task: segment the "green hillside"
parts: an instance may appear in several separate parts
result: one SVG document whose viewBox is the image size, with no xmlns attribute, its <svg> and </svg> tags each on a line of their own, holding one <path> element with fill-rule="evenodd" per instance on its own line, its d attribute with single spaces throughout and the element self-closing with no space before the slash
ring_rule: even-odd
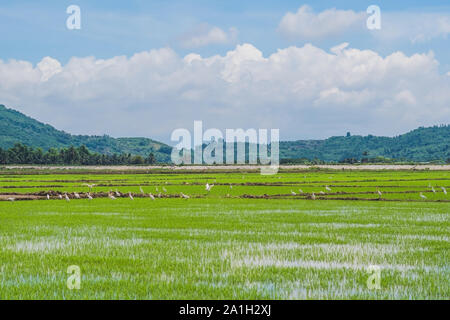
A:
<svg viewBox="0 0 450 320">
<path fill-rule="evenodd" d="M 288 141 L 280 143 L 280 157 L 294 159 L 304 158 L 309 160 L 318 159 L 326 161 L 343 161 L 347 159 L 365 160 L 380 157 L 399 160 L 420 161 L 436 161 L 434 160 L 446 161 L 450 161 L 450 125 L 443 125 L 425 128 L 422 127 L 405 134 L 394 137 L 360 136 L 339 136 L 333 137 L 323 140 L 310 140 Z"/>
<path fill-rule="evenodd" d="M 129 153 L 135 155 L 147 156 L 152 152 L 155 156 L 157 161 L 162 162 L 168 162 L 170 159 L 171 147 L 165 144 L 146 138 L 121 138 L 117 139 L 107 136 L 95 136 L 73 135 L 67 133 L 63 131 L 57 130 L 51 126 L 35 120 L 17 111 L 7 108 L 3 105 L 0 105 L 0 148 L 6 149 L 12 147 L 16 143 L 21 143 L 33 147 L 38 147 L 47 150 L 51 148 L 65 148 L 71 146 L 78 146 L 85 145 L 90 151 L 103 154 Z"/>
</svg>

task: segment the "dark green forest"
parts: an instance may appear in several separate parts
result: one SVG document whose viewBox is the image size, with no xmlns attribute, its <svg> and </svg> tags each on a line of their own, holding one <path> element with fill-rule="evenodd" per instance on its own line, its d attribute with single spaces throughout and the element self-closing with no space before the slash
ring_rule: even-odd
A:
<svg viewBox="0 0 450 320">
<path fill-rule="evenodd" d="M 19 143 L 7 150 L 0 149 L 0 164 L 29 164 L 48 165 L 52 164 L 59 165 L 132 165 L 155 164 L 156 160 L 152 152 L 145 158 L 139 155 L 123 154 L 115 154 L 109 155 L 90 152 L 85 146 L 64 148 L 58 149 L 50 148 L 46 153 L 40 148 L 33 148 Z"/>
</svg>

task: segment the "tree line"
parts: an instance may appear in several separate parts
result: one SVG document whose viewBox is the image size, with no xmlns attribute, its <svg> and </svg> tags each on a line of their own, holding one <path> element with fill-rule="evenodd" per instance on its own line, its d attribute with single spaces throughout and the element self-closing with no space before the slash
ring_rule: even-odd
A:
<svg viewBox="0 0 450 320">
<path fill-rule="evenodd" d="M 18 143 L 7 150 L 0 148 L 0 164 L 8 165 L 9 164 L 39 164 L 43 165 L 48 164 L 75 165 L 131 165 L 156 164 L 155 154 L 151 153 L 145 158 L 139 155 L 123 154 L 115 154 L 109 155 L 90 152 L 85 145 L 77 147 L 72 146 L 60 149 L 52 148 L 45 152 L 40 148 L 34 148 Z"/>
</svg>

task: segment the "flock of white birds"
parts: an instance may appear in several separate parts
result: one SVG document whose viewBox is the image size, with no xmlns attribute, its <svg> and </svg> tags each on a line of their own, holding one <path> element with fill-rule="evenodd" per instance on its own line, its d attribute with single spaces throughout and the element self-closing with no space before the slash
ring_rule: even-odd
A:
<svg viewBox="0 0 450 320">
<path fill-rule="evenodd" d="M 110 190 L 108 193 L 108 197 L 112 200 L 116 200 L 118 196 L 119 197 L 124 196 L 116 189 L 114 192 Z M 86 184 L 86 183 L 82 185 L 89 187 L 89 192 L 87 194 L 87 199 L 93 200 L 91 193 L 96 184 Z M 58 198 L 62 200 L 64 199 L 69 203 L 70 199 L 67 192 L 63 195 L 59 193 Z M 206 192 L 210 192 L 214 186 L 213 184 L 206 183 L 205 188 Z M 180 191 L 180 197 L 185 199 L 189 199 L 191 197 Z M 80 193 L 73 192 L 73 197 L 76 199 L 81 199 Z M 157 197 L 161 198 L 162 193 L 158 191 L 160 190 L 156 186 Z M 316 194 L 312 191 L 310 198 L 315 201 L 316 198 Z M 428 199 L 421 191 L 418 196 L 423 199 Z M 150 199 L 155 200 L 155 196 L 151 193 L 147 194 Z M 134 200 L 132 193 L 128 191 L 128 197 L 132 200 Z M 429 187 L 433 193 L 437 192 L 433 186 L 429 185 Z M 447 191 L 445 187 L 441 187 L 443 193 L 447 196 Z M 141 185 L 139 188 L 142 195 L 146 195 Z M 379 196 L 382 197 L 382 192 L 377 188 L 376 190 Z M 332 190 L 329 186 L 325 186 L 326 191 L 331 192 Z M 16 199 L 11 197 L 6 200 L 14 202 Z M 295 191 L 291 190 L 291 195 L 296 196 L 297 194 Z M 162 187 L 162 191 L 167 194 L 167 189 L 164 187 Z M 299 195 L 304 193 L 302 189 L 298 189 Z M 46 195 L 47 200 L 50 200 L 51 198 L 49 194 Z M 326 193 L 323 191 L 318 192 L 322 195 Z M 230 183 L 229 187 L 232 189 L 232 185 Z"/>
</svg>

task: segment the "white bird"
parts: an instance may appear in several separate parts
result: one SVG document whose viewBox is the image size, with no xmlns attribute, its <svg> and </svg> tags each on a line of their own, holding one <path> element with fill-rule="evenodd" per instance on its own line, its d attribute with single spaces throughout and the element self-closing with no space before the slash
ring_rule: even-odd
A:
<svg viewBox="0 0 450 320">
<path fill-rule="evenodd" d="M 156 188 L 156 192 L 160 191 L 159 190 L 157 186 Z"/>
<path fill-rule="evenodd" d="M 116 196 L 115 198 L 111 193 L 108 193 L 108 197 L 112 200 L 116 200 Z"/>
<path fill-rule="evenodd" d="M 233 187 L 230 183 L 230 189 L 234 188 Z"/>
<path fill-rule="evenodd" d="M 183 198 L 187 199 L 191 198 L 189 196 L 184 194 L 185 193 L 180 192 L 182 193 L 180 193 Z"/>
<path fill-rule="evenodd" d="M 301 189 L 299 189 L 299 193 L 303 193 L 303 190 Z"/>
<path fill-rule="evenodd" d="M 215 185 L 210 185 L 207 183 L 206 182 L 205 189 L 205 190 L 209 192 L 210 190 L 211 192 L 211 188 Z"/>
<path fill-rule="evenodd" d="M 428 198 L 424 195 L 423 194 L 421 191 L 420 196 L 422 199 L 426 199 Z"/>
<path fill-rule="evenodd" d="M 377 188 L 377 192 L 380 197 L 382 196 L 382 195 L 381 191 Z"/>
<path fill-rule="evenodd" d="M 61 194 L 60 195 L 59 193 L 58 198 L 62 200 L 63 198 Z"/>
<path fill-rule="evenodd" d="M 318 192 L 321 194 L 326 194 L 322 191 Z"/>
<path fill-rule="evenodd" d="M 297 194 L 295 192 L 291 190 L 291 194 L 294 196 Z"/>
<path fill-rule="evenodd" d="M 67 194 L 64 195 L 66 201 L 69 202 L 70 200 Z"/>
<path fill-rule="evenodd" d="M 325 188 L 327 191 L 331 191 L 331 188 L 327 186 L 325 186 Z"/>
<path fill-rule="evenodd" d="M 89 192 L 87 195 L 87 196 L 89 200 L 92 200 L 93 199 L 91 195 L 90 194 Z"/>
<path fill-rule="evenodd" d="M 163 192 L 167 193 L 167 189 L 165 187 L 161 188 L 163 189 Z"/>
<path fill-rule="evenodd" d="M 434 187 L 431 187 L 432 192 L 435 193 L 436 193 L 436 189 L 435 191 Z"/>
<path fill-rule="evenodd" d="M 80 195 L 78 193 L 74 192 L 74 194 L 75 198 L 80 199 Z"/>
<path fill-rule="evenodd" d="M 141 194 L 144 194 L 144 192 L 141 186 L 139 187 Z"/>
<path fill-rule="evenodd" d="M 441 189 L 442 189 L 444 194 L 447 195 L 447 191 L 445 187 L 441 187 Z"/>
<path fill-rule="evenodd" d="M 133 200 L 135 199 L 133 197 L 130 191 L 128 194 L 130 199 Z"/>
<path fill-rule="evenodd" d="M 47 196 L 47 200 L 51 199 L 49 198 L 51 197 L 47 194 L 46 198 Z"/>
<path fill-rule="evenodd" d="M 6 200 L 13 202 L 15 201 L 15 198 L 9 198 Z"/>
<path fill-rule="evenodd" d="M 158 198 L 161 198 L 161 192 L 158 193 Z"/>
<path fill-rule="evenodd" d="M 122 195 L 120 193 L 116 188 L 115 193 L 115 194 L 118 198 L 119 197 Z"/>
<path fill-rule="evenodd" d="M 153 197 L 152 193 L 150 193 L 149 196 L 152 200 L 155 200 L 154 195 Z"/>
<path fill-rule="evenodd" d="M 311 199 L 313 200 L 317 199 L 316 198 L 314 191 L 311 195 Z"/>
<path fill-rule="evenodd" d="M 82 185 L 87 186 L 91 191 L 93 187 L 97 185 L 95 184 L 89 184 L 85 183 Z"/>
</svg>

